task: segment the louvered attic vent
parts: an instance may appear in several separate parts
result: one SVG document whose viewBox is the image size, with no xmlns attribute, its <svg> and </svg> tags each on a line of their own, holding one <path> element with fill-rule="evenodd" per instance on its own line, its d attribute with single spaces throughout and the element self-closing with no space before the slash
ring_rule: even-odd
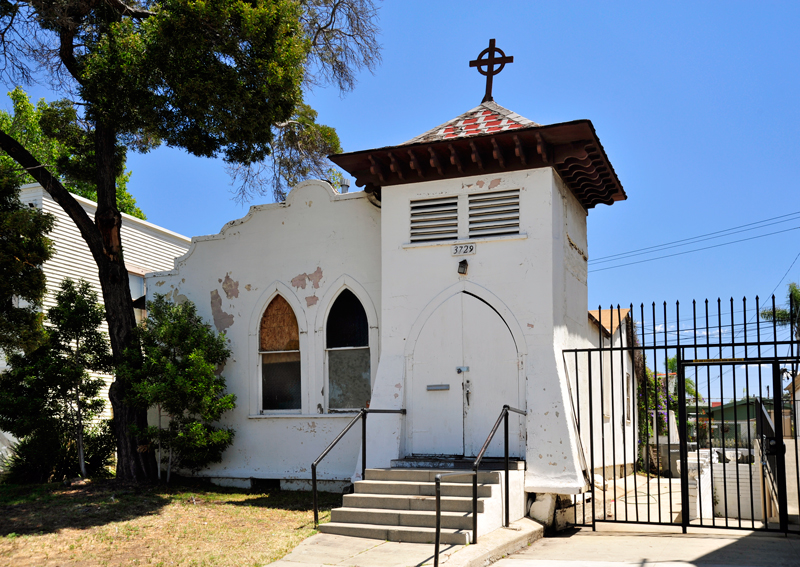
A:
<svg viewBox="0 0 800 567">
<path fill-rule="evenodd" d="M 513 190 L 489 193 L 474 194 L 469 196 L 469 238 L 515 234 L 519 234 L 519 190 Z"/>
<path fill-rule="evenodd" d="M 444 240 L 455 240 L 458 236 L 458 215 L 457 196 L 411 201 L 411 215 L 410 242 L 418 242 Z"/>
</svg>

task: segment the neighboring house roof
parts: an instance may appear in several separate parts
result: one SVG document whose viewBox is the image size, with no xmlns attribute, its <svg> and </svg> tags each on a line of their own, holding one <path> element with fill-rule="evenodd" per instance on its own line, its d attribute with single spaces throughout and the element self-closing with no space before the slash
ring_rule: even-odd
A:
<svg viewBox="0 0 800 567">
<path fill-rule="evenodd" d="M 612 335 L 616 332 L 620 325 L 622 320 L 626 319 L 631 311 L 629 307 L 625 309 L 614 309 L 592 310 L 588 312 L 589 319 L 595 324 L 599 324 L 608 335 Z"/>
<path fill-rule="evenodd" d="M 492 101 L 482 103 L 482 104 L 445 123 L 430 130 L 400 145 L 405 145 L 464 137 L 505 131 L 530 126 L 542 126 L 509 110 Z"/>
</svg>

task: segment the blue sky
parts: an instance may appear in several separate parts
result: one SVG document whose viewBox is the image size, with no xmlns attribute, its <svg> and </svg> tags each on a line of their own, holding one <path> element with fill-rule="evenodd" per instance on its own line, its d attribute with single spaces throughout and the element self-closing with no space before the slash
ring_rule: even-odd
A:
<svg viewBox="0 0 800 567">
<path fill-rule="evenodd" d="M 318 88 L 306 97 L 319 112 L 319 120 L 336 128 L 346 152 L 400 143 L 479 104 L 485 80 L 467 65 L 492 39 L 516 61 L 495 78 L 495 101 L 534 121 L 545 124 L 590 118 L 628 195 L 628 200 L 589 211 L 589 259 L 598 258 L 708 233 L 800 211 L 796 165 L 799 152 L 800 4 L 793 2 L 675 2 L 660 4 L 636 2 L 503 2 L 398 0 L 384 2 L 380 15 L 383 63 L 371 74 L 363 73 L 355 90 L 343 97 L 333 88 Z M 682 256 L 589 273 L 589 306 L 698 299 L 767 296 L 781 280 L 800 251 L 800 229 Z M 190 157 L 177 149 L 161 148 L 146 155 L 130 155 L 129 166 L 133 172 L 130 189 L 151 221 L 189 236 L 215 233 L 229 220 L 243 216 L 248 209 L 231 200 L 229 180 L 220 161 Z M 800 226 L 800 219 L 788 221 L 726 238 L 733 240 Z M 776 291 L 783 301 L 787 281 L 800 281 L 799 259 Z M 671 248 L 659 255 L 726 242 L 718 238 L 693 247 Z M 33 96 L 47 96 L 43 88 L 32 89 Z"/>
</svg>

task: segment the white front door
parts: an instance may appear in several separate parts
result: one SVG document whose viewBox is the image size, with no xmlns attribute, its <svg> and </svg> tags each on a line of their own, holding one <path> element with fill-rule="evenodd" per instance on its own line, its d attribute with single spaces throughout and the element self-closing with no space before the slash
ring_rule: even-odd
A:
<svg viewBox="0 0 800 567">
<path fill-rule="evenodd" d="M 434 312 L 426 323 L 417 341 L 413 356 L 412 397 L 408 410 L 411 415 L 412 428 L 410 441 L 412 453 L 419 455 L 452 455 L 477 456 L 504 404 L 519 408 L 519 370 L 516 344 L 505 322 L 495 310 L 479 299 L 467 293 L 458 293 L 447 300 Z M 510 452 L 512 456 L 520 456 L 519 439 L 519 420 L 514 413 L 510 420 Z M 503 456 L 503 433 L 502 426 L 485 455 Z"/>
</svg>

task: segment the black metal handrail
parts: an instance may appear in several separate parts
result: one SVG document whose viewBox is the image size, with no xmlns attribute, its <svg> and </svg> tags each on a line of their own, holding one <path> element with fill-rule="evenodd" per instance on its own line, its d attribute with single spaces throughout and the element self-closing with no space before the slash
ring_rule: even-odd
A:
<svg viewBox="0 0 800 567">
<path fill-rule="evenodd" d="M 478 516 L 477 511 L 478 489 L 478 470 L 485 453 L 499 428 L 500 423 L 504 421 L 504 445 L 505 467 L 505 504 L 504 527 L 508 527 L 510 520 L 509 498 L 510 494 L 509 481 L 510 477 L 509 468 L 509 435 L 508 414 L 512 411 L 521 415 L 527 415 L 526 411 L 521 410 L 504 405 L 502 410 L 488 437 L 474 461 L 473 466 L 473 471 L 468 473 L 457 473 L 439 474 L 435 476 L 436 485 L 435 489 L 436 497 L 436 522 L 434 567 L 438 567 L 438 562 L 441 522 L 440 488 L 441 478 L 453 476 L 462 476 L 471 475 L 473 479 L 472 494 L 473 498 L 473 544 L 478 542 Z"/>
<path fill-rule="evenodd" d="M 510 493 L 509 484 L 509 436 L 508 413 L 512 411 L 521 415 L 526 415 L 527 411 L 512 408 L 508 405 L 504 405 L 502 411 L 477 457 L 473 465 L 473 470 L 477 473 L 479 465 L 484 455 L 498 428 L 501 421 L 504 421 L 504 447 L 505 469 L 505 520 L 504 527 L 508 527 L 509 523 L 509 497 Z M 477 474 L 473 486 L 473 499 L 477 501 Z M 475 540 L 477 541 L 477 519 L 474 519 Z"/>
<path fill-rule="evenodd" d="M 435 526 L 435 544 L 434 567 L 438 567 L 439 563 L 439 553 L 441 526 L 441 479 L 446 477 L 461 476 L 474 476 L 473 484 L 474 488 L 473 495 L 473 518 L 477 518 L 477 491 L 475 483 L 477 479 L 477 472 L 473 471 L 464 472 L 441 474 L 435 475 L 435 511 L 436 515 Z M 473 543 L 477 543 L 477 522 L 474 521 Z"/>
<path fill-rule="evenodd" d="M 358 413 L 345 428 L 328 446 L 311 465 L 314 520 L 314 527 L 318 527 L 318 497 L 316 471 L 318 465 L 333 448 L 358 421 L 362 419 L 362 480 L 365 476 L 366 464 L 366 458 L 367 414 L 372 413 L 379 413 L 388 414 L 393 413 L 406 414 L 406 409 L 378 409 L 362 408 Z"/>
<path fill-rule="evenodd" d="M 775 443 L 775 427 L 773 421 L 768 412 L 762 398 L 756 398 L 757 411 L 759 419 L 756 421 L 757 435 L 760 441 L 762 475 L 769 481 L 772 498 L 775 499 L 778 493 L 774 471 L 776 470 L 777 464 L 777 459 L 775 455 L 770 453 L 770 442 Z M 766 491 L 762 498 L 762 504 L 766 502 Z M 764 515 L 766 524 L 768 517 L 765 507 Z M 724 448 L 723 449 L 723 458 L 726 458 Z"/>
</svg>

